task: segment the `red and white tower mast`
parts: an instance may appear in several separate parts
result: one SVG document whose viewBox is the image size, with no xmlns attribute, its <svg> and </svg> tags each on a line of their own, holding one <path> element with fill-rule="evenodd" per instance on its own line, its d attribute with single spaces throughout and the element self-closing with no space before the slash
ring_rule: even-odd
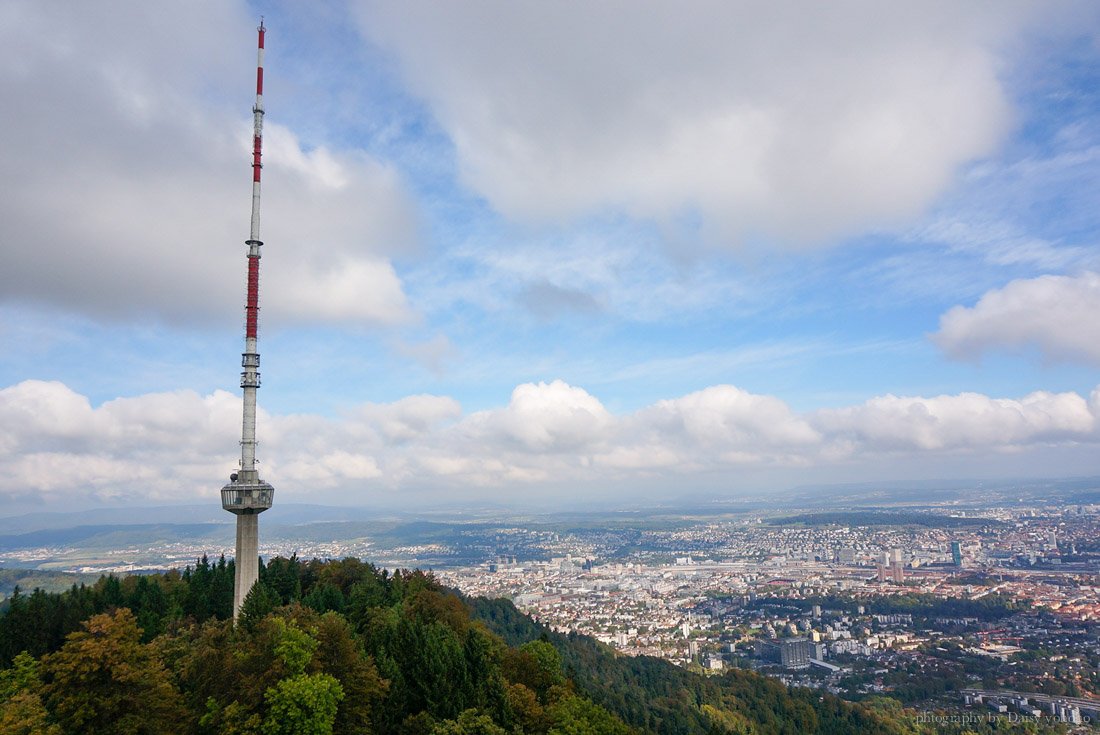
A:
<svg viewBox="0 0 1100 735">
<path fill-rule="evenodd" d="M 260 385 L 258 337 L 259 295 L 259 268 L 262 244 L 260 237 L 260 214 L 263 105 L 263 69 L 265 29 L 262 20 L 258 30 L 258 56 L 256 86 L 256 100 L 253 108 L 254 130 L 252 152 L 253 181 L 250 236 L 247 242 L 247 291 L 245 311 L 245 347 L 242 358 L 241 386 L 243 390 L 243 413 L 240 470 L 231 475 L 231 480 L 221 491 L 223 508 L 237 515 L 235 571 L 234 618 L 238 615 L 245 598 L 258 578 L 258 514 L 272 507 L 274 488 L 259 478 L 256 462 L 256 418 L 257 390 Z"/>
</svg>

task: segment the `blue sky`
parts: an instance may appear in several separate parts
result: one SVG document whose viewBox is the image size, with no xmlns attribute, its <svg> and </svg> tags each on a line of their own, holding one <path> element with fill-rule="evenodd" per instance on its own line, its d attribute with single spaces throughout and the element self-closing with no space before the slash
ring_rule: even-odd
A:
<svg viewBox="0 0 1100 735">
<path fill-rule="evenodd" d="M 4 93 L 0 255 L 0 497 L 14 510 L 59 500 L 75 505 L 210 500 L 233 465 L 239 425 L 238 371 L 249 198 L 248 145 L 257 19 L 267 22 L 262 311 L 261 467 L 286 500 L 371 504 L 479 500 L 506 502 L 750 494 L 814 482 L 1100 474 L 1100 245 L 1099 12 L 1093 3 L 699 3 L 684 7 L 661 3 L 461 3 L 114 3 L 110 13 L 13 1 L 0 13 L 0 92 Z"/>
</svg>

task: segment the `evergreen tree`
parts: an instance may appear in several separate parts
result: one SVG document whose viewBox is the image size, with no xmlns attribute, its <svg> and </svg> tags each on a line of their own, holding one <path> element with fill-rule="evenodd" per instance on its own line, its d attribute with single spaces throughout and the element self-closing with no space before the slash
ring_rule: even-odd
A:
<svg viewBox="0 0 1100 735">
<path fill-rule="evenodd" d="M 266 565 L 261 564 L 260 581 L 278 596 L 280 605 L 286 605 L 301 599 L 301 565 L 295 553 L 289 559 L 281 557 L 272 558 Z"/>
<path fill-rule="evenodd" d="M 387 682 L 381 678 L 372 660 L 361 650 L 347 621 L 340 615 L 329 613 L 321 616 L 314 633 L 319 643 L 311 663 L 315 669 L 333 676 L 340 682 L 346 695 L 340 703 L 333 728 L 334 735 L 357 735 L 370 731 L 372 723 L 387 692 Z"/>
<path fill-rule="evenodd" d="M 211 614 L 219 620 L 227 620 L 233 618 L 233 609 L 235 565 L 233 561 L 227 562 L 223 553 L 219 559 L 218 563 L 214 566 L 211 580 L 209 597 L 211 606 Z"/>
<path fill-rule="evenodd" d="M 267 615 L 279 606 L 279 596 L 261 581 L 257 581 L 248 593 L 243 601 L 239 615 L 239 622 L 246 628 L 252 628 Z"/>
<path fill-rule="evenodd" d="M 346 602 L 340 588 L 329 582 L 320 582 L 313 587 L 308 594 L 302 598 L 302 604 L 321 613 L 330 611 L 343 612 Z"/>
</svg>

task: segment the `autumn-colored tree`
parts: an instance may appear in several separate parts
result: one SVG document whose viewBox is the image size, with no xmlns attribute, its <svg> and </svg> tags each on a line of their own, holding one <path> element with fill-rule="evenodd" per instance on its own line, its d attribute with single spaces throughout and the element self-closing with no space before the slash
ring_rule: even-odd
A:
<svg viewBox="0 0 1100 735">
<path fill-rule="evenodd" d="M 0 735 L 62 735 L 62 730 L 58 725 L 50 723 L 48 715 L 39 695 L 34 693 L 23 692 L 16 695 L 0 705 Z"/>
<path fill-rule="evenodd" d="M 510 681 L 521 684 L 537 694 L 545 702 L 547 692 L 553 686 L 561 684 L 565 681 L 562 671 L 561 656 L 557 650 L 550 642 L 535 639 L 524 644 L 517 649 L 510 649 L 505 652 L 503 664 L 505 674 Z"/>
<path fill-rule="evenodd" d="M 44 658 L 45 689 L 47 705 L 67 735 L 153 735 L 178 733 L 180 722 L 187 720 L 179 694 L 151 646 L 141 643 L 141 631 L 132 613 L 125 607 L 112 613 L 93 616 L 84 623 L 84 629 L 70 634 L 60 650 Z"/>
<path fill-rule="evenodd" d="M 534 735 L 545 733 L 549 726 L 549 723 L 535 693 L 525 685 L 516 683 L 507 686 L 507 697 L 508 705 L 515 722 L 523 733 Z"/>
</svg>

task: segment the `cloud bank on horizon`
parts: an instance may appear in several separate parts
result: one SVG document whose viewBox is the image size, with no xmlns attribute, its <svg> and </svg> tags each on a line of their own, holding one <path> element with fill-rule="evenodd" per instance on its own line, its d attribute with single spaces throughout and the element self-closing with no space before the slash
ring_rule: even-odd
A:
<svg viewBox="0 0 1100 735">
<path fill-rule="evenodd" d="M 265 121 L 262 448 L 269 478 L 294 499 L 322 497 L 360 503 L 406 491 L 474 498 L 734 492 L 810 481 L 1048 473 L 1099 474 L 1096 371 L 1100 364 L 1100 216 L 1092 196 L 1100 182 L 1100 10 L 1089 2 L 754 4 L 556 3 L 480 1 L 460 4 L 350 0 L 306 8 L 286 1 L 263 5 L 269 32 Z M 168 6 L 120 0 L 110 10 L 13 0 L 0 9 L 0 131 L 9 142 L 0 153 L 0 497 L 29 505 L 47 498 L 94 501 L 211 497 L 232 465 L 240 417 L 233 365 L 241 316 L 254 29 L 259 10 L 242 0 Z"/>
<path fill-rule="evenodd" d="M 585 389 L 557 381 L 517 386 L 505 407 L 465 413 L 454 398 L 416 394 L 392 403 L 351 406 L 341 417 L 260 414 L 265 478 L 294 500 L 335 501 L 359 497 L 367 485 L 378 500 L 390 504 L 397 498 L 438 499 L 473 489 L 497 501 L 547 491 L 564 500 L 592 499 L 592 487 L 609 497 L 674 497 L 692 492 L 760 490 L 789 477 L 791 468 L 812 468 L 826 478 L 851 467 L 906 467 L 911 480 L 938 479 L 929 463 L 967 471 L 994 460 L 1001 466 L 1056 471 L 1055 465 L 1035 467 L 1051 451 L 1063 462 L 1066 450 L 1095 452 L 1100 442 L 1100 386 L 1089 395 L 1038 392 L 1019 398 L 995 398 L 973 393 L 925 398 L 884 395 L 850 407 L 797 413 L 781 400 L 724 384 L 656 403 L 627 414 L 614 414 Z M 233 463 L 232 443 L 239 430 L 239 398 L 223 390 L 204 396 L 188 390 L 113 400 L 93 408 L 87 398 L 56 382 L 26 381 L 0 391 L 0 425 L 19 428 L 0 434 L 0 494 L 14 500 L 70 501 L 75 488 L 98 500 L 176 502 L 217 497 L 216 482 Z"/>
</svg>

